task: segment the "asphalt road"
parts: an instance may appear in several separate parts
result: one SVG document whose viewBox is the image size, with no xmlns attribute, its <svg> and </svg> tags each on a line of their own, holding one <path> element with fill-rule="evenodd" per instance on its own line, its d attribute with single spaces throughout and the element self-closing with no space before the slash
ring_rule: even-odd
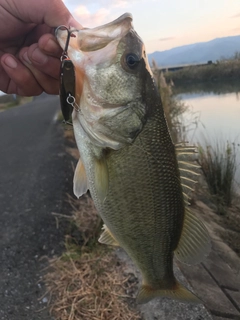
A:
<svg viewBox="0 0 240 320">
<path fill-rule="evenodd" d="M 50 257 L 55 254 L 59 254 L 63 249 L 65 229 L 67 228 L 67 223 L 61 223 L 57 230 L 55 219 L 51 213 L 55 212 L 67 214 L 67 205 L 64 201 L 66 192 L 71 193 L 72 187 L 72 173 L 70 156 L 65 152 L 62 126 L 53 119 L 59 109 L 59 98 L 52 96 L 41 96 L 31 103 L 10 109 L 0 113 L 0 320 L 51 320 L 47 310 L 39 311 L 47 305 L 46 299 L 39 299 L 45 291 L 42 282 L 38 283 L 43 273 L 42 269 L 46 264 L 46 260 L 40 260 L 44 256 Z"/>
</svg>

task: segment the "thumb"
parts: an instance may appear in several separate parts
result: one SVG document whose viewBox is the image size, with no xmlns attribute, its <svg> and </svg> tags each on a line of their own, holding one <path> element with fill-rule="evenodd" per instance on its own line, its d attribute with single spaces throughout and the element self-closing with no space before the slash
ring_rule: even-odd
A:
<svg viewBox="0 0 240 320">
<path fill-rule="evenodd" d="M 53 1 L 45 0 L 38 0 L 38 6 L 41 2 L 45 4 L 45 6 L 47 5 L 46 9 L 42 12 L 43 16 L 42 18 L 44 23 L 51 27 L 55 27 L 60 25 L 63 24 L 69 27 L 70 26 L 78 29 L 82 29 L 82 25 L 76 20 L 74 18 L 64 4 L 62 0 L 51 0 Z"/>
<path fill-rule="evenodd" d="M 36 1 L 32 0 L 21 0 L 23 1 L 15 0 L 8 0 L 8 3 L 6 5 L 12 14 L 20 20 L 28 23 L 41 24 L 45 24 L 48 26 L 53 28 L 62 25 L 71 26 L 75 28 L 81 29 L 82 25 L 75 20 L 69 11 L 64 4 L 62 0 L 40 0 Z"/>
</svg>

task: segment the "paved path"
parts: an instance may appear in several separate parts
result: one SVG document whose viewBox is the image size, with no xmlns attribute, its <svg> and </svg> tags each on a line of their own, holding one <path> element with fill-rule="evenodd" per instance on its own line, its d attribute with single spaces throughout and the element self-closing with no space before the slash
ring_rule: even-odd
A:
<svg viewBox="0 0 240 320">
<path fill-rule="evenodd" d="M 197 204 L 192 210 L 204 221 L 212 239 L 212 251 L 205 261 L 199 265 L 193 266 L 180 265 L 181 270 L 193 288 L 196 294 L 200 297 L 211 314 L 214 320 L 226 320 L 233 319 L 240 320 L 240 258 L 221 240 L 214 231 L 220 227 L 213 222 L 213 217 L 215 214 L 211 209 L 201 202 L 197 200 Z"/>
<path fill-rule="evenodd" d="M 72 187 L 71 174 L 71 162 L 64 149 L 63 128 L 53 120 L 56 113 L 59 109 L 58 97 L 43 96 L 26 105 L 10 109 L 0 113 L 0 320 L 49 320 L 50 318 L 46 310 L 39 312 L 46 304 L 46 300 L 39 299 L 45 291 L 42 285 L 37 283 L 42 275 L 42 268 L 46 263 L 38 259 L 45 255 L 51 256 L 55 253 L 60 253 L 63 248 L 63 244 L 66 225 L 61 224 L 59 229 L 56 229 L 56 224 L 51 212 L 68 213 L 63 200 L 65 193 L 71 191 Z"/>
</svg>

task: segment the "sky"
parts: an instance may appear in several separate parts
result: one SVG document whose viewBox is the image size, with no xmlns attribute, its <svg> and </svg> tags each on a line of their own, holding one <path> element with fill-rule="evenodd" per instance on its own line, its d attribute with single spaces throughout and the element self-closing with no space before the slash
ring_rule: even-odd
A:
<svg viewBox="0 0 240 320">
<path fill-rule="evenodd" d="M 101 0 L 97 1 L 89 0 L 63 0 L 65 4 L 77 20 L 85 27 L 91 28 L 105 23 L 110 22 L 126 12 L 130 12 L 133 16 L 133 24 L 135 29 L 145 43 L 148 53 L 170 49 L 178 46 L 211 40 L 215 38 L 236 35 L 240 35 L 240 0 L 128 0 Z"/>
</svg>

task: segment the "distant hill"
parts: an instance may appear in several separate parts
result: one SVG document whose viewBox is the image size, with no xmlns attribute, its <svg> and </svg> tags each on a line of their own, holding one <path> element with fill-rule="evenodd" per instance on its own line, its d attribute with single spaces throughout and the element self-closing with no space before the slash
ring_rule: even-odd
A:
<svg viewBox="0 0 240 320">
<path fill-rule="evenodd" d="M 169 50 L 161 51 L 157 51 L 153 53 L 148 55 L 149 61 L 151 65 L 152 59 L 154 59 L 158 66 L 169 66 L 189 64 L 200 63 L 207 63 L 207 61 L 211 60 L 214 62 L 222 58 L 228 58 L 233 56 L 236 51 L 240 51 L 240 36 L 233 36 L 229 37 L 217 38 L 207 42 L 201 42 L 197 43 L 173 48 Z"/>
</svg>

